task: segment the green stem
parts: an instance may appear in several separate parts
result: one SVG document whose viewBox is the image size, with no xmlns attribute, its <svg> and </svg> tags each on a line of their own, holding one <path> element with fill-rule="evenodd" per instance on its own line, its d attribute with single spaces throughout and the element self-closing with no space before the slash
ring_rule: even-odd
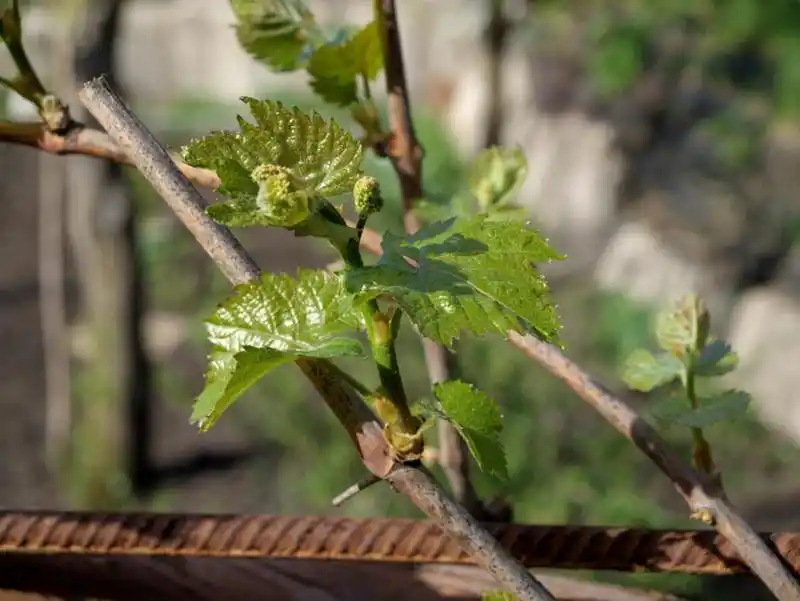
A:
<svg viewBox="0 0 800 601">
<path fill-rule="evenodd" d="M 705 438 L 701 428 L 692 428 L 692 463 L 694 468 L 707 474 L 714 476 L 716 470 L 714 464 L 710 446 L 708 442 Z M 696 394 L 694 368 L 694 358 L 692 358 L 686 374 L 686 394 L 693 409 L 699 409 L 699 402 Z"/>
<path fill-rule="evenodd" d="M 12 89 L 41 109 L 41 101 L 48 94 L 37 75 L 29 59 L 22 43 L 21 20 L 18 3 L 15 1 L 11 9 L 12 13 L 6 13 L 3 19 L 4 31 L 3 40 L 17 68 L 19 75 L 13 81 L 14 85 Z"/>
<path fill-rule="evenodd" d="M 383 400 L 391 405 L 391 412 L 394 416 L 393 422 L 388 425 L 396 434 L 406 439 L 415 439 L 421 425 L 419 419 L 412 415 L 399 368 L 395 345 L 395 340 L 398 329 L 396 322 L 380 309 L 377 299 L 372 299 L 365 304 L 363 313 L 369 340 L 378 372 Z M 364 264 L 359 245 L 358 237 L 349 237 L 345 242 L 335 244 L 348 268 L 361 268 Z M 319 213 L 336 227 L 347 226 L 340 214 L 331 208 L 326 207 Z M 414 444 L 412 454 L 421 453 L 421 448 Z"/>
<path fill-rule="evenodd" d="M 416 434 L 419 428 L 419 420 L 412 415 L 408 405 L 408 400 L 400 373 L 397 357 L 392 325 L 390 317 L 381 311 L 376 300 L 372 300 L 367 304 L 364 313 L 368 334 L 382 389 L 396 410 L 397 423 L 391 425 L 397 428 L 400 433 L 410 436 Z"/>
</svg>

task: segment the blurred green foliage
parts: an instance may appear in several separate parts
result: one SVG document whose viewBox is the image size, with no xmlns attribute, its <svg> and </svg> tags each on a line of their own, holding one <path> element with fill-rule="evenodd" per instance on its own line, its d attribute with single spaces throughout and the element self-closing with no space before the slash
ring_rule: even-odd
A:
<svg viewBox="0 0 800 601">
<path fill-rule="evenodd" d="M 796 117 L 800 111 L 800 4 L 795 0 L 774 0 L 768 3 L 757 0 L 639 0 L 582 2 L 578 3 L 561 0 L 531 2 L 533 23 L 541 25 L 563 24 L 566 15 L 574 22 L 582 22 L 583 55 L 588 57 L 590 71 L 603 93 L 620 93 L 628 89 L 644 69 L 656 67 L 695 75 L 724 85 L 734 92 L 756 94 L 781 115 Z"/>
</svg>

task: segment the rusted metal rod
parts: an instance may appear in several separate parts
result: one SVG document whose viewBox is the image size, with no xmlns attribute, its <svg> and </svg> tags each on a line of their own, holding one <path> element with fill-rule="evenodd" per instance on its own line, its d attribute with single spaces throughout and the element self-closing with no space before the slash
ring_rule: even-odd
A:
<svg viewBox="0 0 800 601">
<path fill-rule="evenodd" d="M 455 541 L 444 535 L 434 522 L 408 519 L 360 519 L 326 516 L 299 516 L 180 515 L 146 513 L 112 514 L 57 512 L 3 511 L 0 515 L 0 554 L 183 556 L 294 558 L 411 563 L 472 564 L 472 560 Z M 529 568 L 543 568 L 729 574 L 749 571 L 730 543 L 714 530 L 663 530 L 569 526 L 549 526 L 502 524 L 487 524 L 487 528 L 516 557 Z M 762 534 L 796 572 L 800 571 L 800 532 Z"/>
</svg>

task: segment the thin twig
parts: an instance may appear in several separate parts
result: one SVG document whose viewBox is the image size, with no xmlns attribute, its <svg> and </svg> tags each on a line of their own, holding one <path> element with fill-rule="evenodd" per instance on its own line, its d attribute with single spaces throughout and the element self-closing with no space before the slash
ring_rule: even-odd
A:
<svg viewBox="0 0 800 601">
<path fill-rule="evenodd" d="M 364 490 L 382 480 L 374 475 L 369 475 L 346 489 L 332 500 L 332 505 L 338 507 Z"/>
<path fill-rule="evenodd" d="M 327 362 L 316 360 L 302 360 L 297 363 L 348 431 L 368 469 L 408 496 L 412 502 L 440 524 L 443 530 L 458 539 L 480 565 L 487 569 L 501 585 L 524 601 L 554 601 L 546 589 L 461 507 L 449 499 L 426 472 L 393 462 L 381 427 L 361 398 L 344 383 L 330 372 Z M 82 102 L 160 194 L 232 283 L 243 283 L 260 277 L 260 270 L 228 229 L 214 222 L 205 214 L 201 197 L 152 135 L 101 77 L 86 83 L 80 94 Z"/>
<path fill-rule="evenodd" d="M 483 146 L 488 147 L 499 145 L 503 118 L 503 83 L 502 72 L 504 55 L 510 29 L 510 24 L 505 15 L 505 0 L 489 0 L 489 16 L 484 34 L 484 41 L 488 63 L 488 82 L 486 88 L 489 95 Z"/>
<path fill-rule="evenodd" d="M 382 26 L 383 51 L 385 59 L 391 139 L 386 150 L 400 182 L 404 213 L 404 225 L 407 233 L 413 234 L 418 231 L 420 224 L 414 213 L 414 203 L 423 196 L 422 167 L 423 150 L 414 130 L 395 4 L 394 0 L 381 0 L 378 19 Z M 444 471 L 454 498 L 474 516 L 483 519 L 487 517 L 485 509 L 470 479 L 470 455 L 465 442 L 450 423 L 440 419 L 438 424 L 439 444 L 439 461 Z M 447 348 L 433 340 L 422 338 L 424 353 L 431 386 L 453 379 L 456 365 L 455 357 Z"/>
<path fill-rule="evenodd" d="M 62 155 L 81 155 L 110 160 L 119 164 L 132 165 L 132 162 L 124 151 L 110 139 L 106 133 L 77 122 L 71 123 L 66 134 L 54 134 L 42 122 L 26 122 L 20 123 L 0 121 L 0 143 L 12 143 L 32 147 L 51 154 Z M 192 167 L 176 159 L 177 165 L 182 173 L 195 184 L 215 190 L 220 184 L 219 178 L 213 171 Z"/>
<path fill-rule="evenodd" d="M 737 552 L 753 571 L 781 601 L 800 600 L 800 585 L 766 543 L 732 508 L 709 477 L 692 469 L 663 439 L 655 430 L 624 402 L 606 390 L 556 348 L 531 336 L 523 336 L 515 332 L 509 332 L 509 341 L 570 386 L 578 395 L 592 406 L 618 431 L 633 442 L 674 484 L 689 506 L 694 516 L 708 515 L 716 529 L 731 542 Z"/>
</svg>

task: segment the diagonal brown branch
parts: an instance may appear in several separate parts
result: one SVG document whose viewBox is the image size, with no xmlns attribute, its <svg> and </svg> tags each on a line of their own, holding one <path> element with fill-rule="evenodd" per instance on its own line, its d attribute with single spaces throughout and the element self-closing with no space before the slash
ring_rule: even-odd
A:
<svg viewBox="0 0 800 601">
<path fill-rule="evenodd" d="M 554 601 L 552 597 L 542 585 L 465 510 L 446 496 L 424 469 L 399 464 L 390 459 L 389 449 L 379 424 L 361 398 L 332 372 L 323 360 L 298 360 L 298 364 L 349 433 L 369 470 L 388 482 L 432 518 L 436 519 L 444 531 L 453 536 L 476 561 L 490 572 L 501 585 L 525 601 Z M 154 187 L 233 284 L 243 283 L 260 277 L 260 270 L 228 229 L 214 222 L 204 213 L 202 198 L 152 135 L 102 77 L 85 84 L 80 94 L 81 101 Z"/>
<path fill-rule="evenodd" d="M 378 19 L 382 26 L 383 53 L 385 62 L 391 135 L 387 149 L 387 154 L 398 176 L 403 202 L 405 231 L 410 234 L 416 233 L 420 225 L 414 213 L 414 203 L 423 196 L 422 173 L 423 150 L 414 130 L 395 4 L 394 0 L 381 0 Z M 450 423 L 440 419 L 438 426 L 439 442 L 438 461 L 444 471 L 455 499 L 478 519 L 490 519 L 470 479 L 470 456 L 466 444 Z M 427 368 L 431 385 L 453 379 L 456 366 L 455 356 L 447 348 L 433 340 L 422 338 Z"/>
<path fill-rule="evenodd" d="M 599 412 L 615 429 L 634 443 L 674 484 L 687 503 L 694 517 L 701 518 L 706 516 L 721 534 L 727 538 L 754 573 L 760 577 L 778 599 L 785 601 L 800 599 L 800 585 L 760 536 L 735 512 L 710 478 L 692 469 L 663 439 L 655 430 L 624 402 L 606 390 L 556 348 L 531 336 L 524 336 L 510 331 L 508 337 L 511 343 L 565 382 L 584 400 Z"/>
</svg>

